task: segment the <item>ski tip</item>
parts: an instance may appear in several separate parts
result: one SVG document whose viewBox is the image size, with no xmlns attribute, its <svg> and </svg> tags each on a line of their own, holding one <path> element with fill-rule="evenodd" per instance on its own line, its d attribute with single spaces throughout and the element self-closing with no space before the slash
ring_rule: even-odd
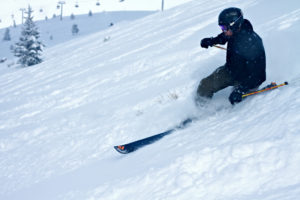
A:
<svg viewBox="0 0 300 200">
<path fill-rule="evenodd" d="M 128 153 L 126 149 L 125 151 L 125 147 L 122 145 L 118 145 L 120 146 L 114 146 L 114 149 L 118 152 L 123 154 L 127 154 Z"/>
</svg>

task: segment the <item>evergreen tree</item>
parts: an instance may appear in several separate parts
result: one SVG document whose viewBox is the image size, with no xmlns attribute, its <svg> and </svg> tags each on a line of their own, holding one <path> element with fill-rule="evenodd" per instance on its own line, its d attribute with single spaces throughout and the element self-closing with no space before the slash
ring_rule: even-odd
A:
<svg viewBox="0 0 300 200">
<path fill-rule="evenodd" d="M 26 11 L 27 17 L 25 17 L 26 20 L 22 28 L 21 37 L 20 36 L 20 41 L 16 43 L 14 51 L 15 56 L 20 58 L 18 61 L 18 63 L 25 67 L 27 66 L 31 66 L 42 62 L 41 55 L 42 50 L 44 46 L 39 40 L 39 34 L 38 29 L 32 19 L 33 19 L 32 13 L 33 11 L 29 5 L 28 7 L 28 11 Z"/>
<path fill-rule="evenodd" d="M 77 24 L 73 24 L 72 29 L 72 34 L 74 35 L 78 34 L 79 30 L 78 25 Z"/>
<path fill-rule="evenodd" d="M 70 17 L 72 21 L 73 20 L 75 19 L 75 15 L 72 13 Z"/>
<path fill-rule="evenodd" d="M 7 28 L 4 34 L 3 42 L 4 41 L 10 41 L 11 39 L 10 32 L 9 28 Z"/>
<path fill-rule="evenodd" d="M 92 17 L 93 15 L 92 11 L 90 10 L 88 14 L 89 17 Z"/>
</svg>

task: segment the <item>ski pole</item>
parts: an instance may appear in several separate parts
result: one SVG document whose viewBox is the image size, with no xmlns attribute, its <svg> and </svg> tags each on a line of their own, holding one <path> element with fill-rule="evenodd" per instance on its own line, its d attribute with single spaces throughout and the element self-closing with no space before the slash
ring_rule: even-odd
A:
<svg viewBox="0 0 300 200">
<path fill-rule="evenodd" d="M 244 98 L 248 96 L 256 94 L 270 90 L 281 87 L 289 84 L 287 83 L 289 82 L 285 82 L 279 85 L 276 85 L 274 82 L 274 86 L 268 87 L 267 88 L 252 92 L 242 95 L 242 98 Z"/>
<path fill-rule="evenodd" d="M 212 45 L 215 47 L 223 50 L 228 50 L 226 48 L 216 45 Z"/>
</svg>

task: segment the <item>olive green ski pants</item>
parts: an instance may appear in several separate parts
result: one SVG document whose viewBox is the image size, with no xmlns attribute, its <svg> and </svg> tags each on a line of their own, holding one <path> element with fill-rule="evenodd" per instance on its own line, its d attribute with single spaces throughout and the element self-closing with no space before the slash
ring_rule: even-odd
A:
<svg viewBox="0 0 300 200">
<path fill-rule="evenodd" d="M 200 97 L 212 98 L 213 94 L 229 86 L 233 86 L 235 85 L 235 81 L 233 80 L 231 75 L 227 68 L 224 66 L 220 66 L 222 67 L 217 68 L 212 74 L 205 78 L 201 80 L 197 90 L 197 95 Z"/>
</svg>

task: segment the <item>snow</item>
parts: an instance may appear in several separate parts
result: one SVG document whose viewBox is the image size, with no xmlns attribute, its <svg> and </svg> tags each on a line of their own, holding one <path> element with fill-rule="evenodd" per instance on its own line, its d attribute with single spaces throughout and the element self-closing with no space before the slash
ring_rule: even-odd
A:
<svg viewBox="0 0 300 200">
<path fill-rule="evenodd" d="M 142 18 L 136 13 L 136 17 L 116 24 L 112 27 L 90 29 L 83 34 L 91 26 L 88 21 L 79 26 L 79 37 L 72 38 L 70 21 L 45 23 L 38 24 L 40 29 L 58 31 L 65 25 L 68 31 L 57 34 L 44 50 L 44 62 L 29 68 L 7 67 L 8 61 L 0 65 L 0 199 L 106 199 L 165 199 L 250 200 L 254 199 L 269 200 L 294 200 L 300 197 L 300 114 L 300 94 L 299 47 L 296 42 L 300 32 L 300 1 L 243 0 L 195 0 L 163 12 L 155 12 Z M 289 85 L 267 93 L 250 97 L 233 108 L 227 100 L 231 87 L 217 93 L 207 107 L 197 109 L 192 100 L 199 81 L 225 62 L 225 51 L 215 48 L 201 49 L 198 42 L 205 37 L 216 36 L 220 31 L 217 25 L 217 17 L 222 8 L 237 6 L 243 9 L 245 15 L 252 23 L 256 32 L 263 38 L 267 56 L 267 83 L 288 81 Z M 175 126 L 191 115 L 201 118 L 185 129 L 176 132 L 149 146 L 127 155 L 121 155 L 114 150 L 113 146 L 129 142 L 161 132 Z M 8 55 L 5 49 L 1 47 L 1 51 Z"/>
</svg>

